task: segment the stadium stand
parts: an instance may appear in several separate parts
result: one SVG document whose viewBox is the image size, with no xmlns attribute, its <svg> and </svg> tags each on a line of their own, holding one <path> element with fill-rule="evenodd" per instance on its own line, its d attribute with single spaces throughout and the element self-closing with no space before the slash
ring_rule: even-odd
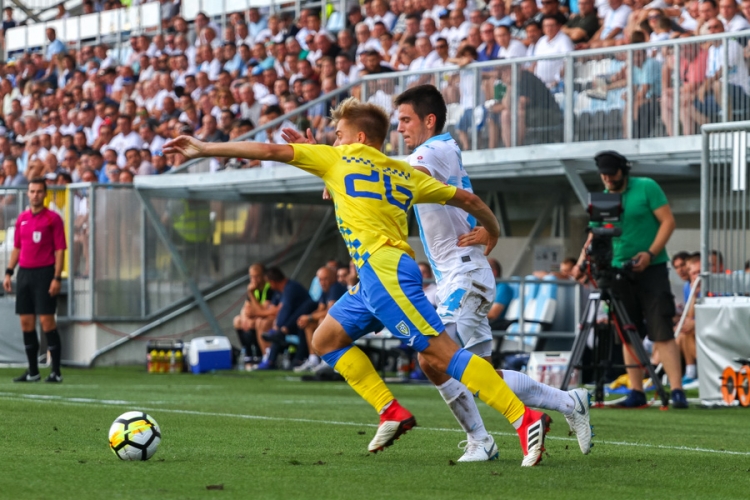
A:
<svg viewBox="0 0 750 500">
<path fill-rule="evenodd" d="M 185 163 L 180 157 L 158 158 L 162 142 L 183 132 L 222 141 L 227 137 L 280 142 L 280 126 L 312 127 L 318 142 L 333 141 L 326 110 L 348 94 L 381 103 L 394 113 L 388 97 L 414 84 L 431 81 L 441 87 L 450 109 L 448 127 L 466 150 L 552 143 L 692 135 L 702 123 L 744 119 L 750 92 L 750 78 L 744 56 L 746 39 L 733 34 L 749 25 L 738 10 L 729 21 L 708 9 L 692 18 L 694 0 L 681 10 L 622 5 L 616 0 L 577 13 L 552 1 L 539 11 L 532 2 L 503 6 L 499 1 L 473 5 L 374 0 L 344 13 L 344 5 L 295 4 L 292 10 L 266 6 L 248 8 L 245 2 L 188 2 L 132 2 L 127 8 L 118 2 L 83 2 L 85 14 L 74 16 L 61 12 L 56 20 L 13 27 L 10 19 L 3 25 L 7 63 L 0 67 L 3 123 L 8 141 L 24 145 L 24 155 L 45 157 L 48 150 L 54 152 L 59 164 L 47 163 L 44 172 L 66 169 L 77 182 L 91 159 L 86 150 L 100 151 L 109 170 L 108 149 L 117 152 L 117 169 L 128 168 L 135 176 L 166 172 Z M 588 24 L 600 26 L 589 42 L 570 42 L 570 27 L 588 15 Z M 73 165 L 62 165 L 66 145 L 79 129 L 85 134 L 75 147 L 80 157 Z M 239 161 L 210 161 L 205 168 L 211 170 L 273 166 Z M 126 166 L 125 148 L 144 149 L 140 161 Z M 394 135 L 386 148 L 392 155 L 409 153 Z M 119 115 L 129 116 L 133 131 L 120 138 Z M 27 137 L 41 136 L 41 154 L 30 150 Z M 120 177 L 98 173 L 103 184 Z M 525 33 L 541 28 L 539 40 Z M 723 72 L 725 50 L 728 68 Z M 270 123 L 269 130 L 256 129 Z"/>
</svg>

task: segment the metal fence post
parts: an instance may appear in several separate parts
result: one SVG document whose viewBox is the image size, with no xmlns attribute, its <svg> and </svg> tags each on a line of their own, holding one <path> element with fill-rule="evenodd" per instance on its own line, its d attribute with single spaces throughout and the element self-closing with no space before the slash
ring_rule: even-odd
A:
<svg viewBox="0 0 750 500">
<path fill-rule="evenodd" d="M 67 303 L 68 317 L 73 317 L 73 305 L 75 289 L 74 288 L 74 281 L 75 271 L 74 266 L 75 258 L 74 254 L 75 248 L 74 239 L 75 241 L 75 228 L 74 195 L 69 188 L 65 187 L 68 219 L 70 224 L 67 239 L 68 253 L 67 251 L 68 265 L 68 299 Z"/>
<path fill-rule="evenodd" d="M 633 126 L 634 106 L 633 77 L 632 69 L 633 61 L 633 53 L 631 49 L 628 49 L 626 54 L 626 78 L 627 84 L 626 93 L 627 97 L 626 116 L 626 130 L 623 131 L 626 139 L 632 139 L 634 130 Z"/>
<path fill-rule="evenodd" d="M 95 284 L 95 243 L 95 234 L 96 230 L 95 226 L 96 198 L 96 185 L 90 185 L 89 202 L 89 239 L 88 243 L 89 247 L 88 258 L 88 274 L 90 302 L 90 315 L 92 319 L 95 317 L 95 305 L 96 307 L 94 290 Z"/>
<path fill-rule="evenodd" d="M 709 196 L 710 190 L 709 184 L 710 180 L 710 155 L 709 151 L 710 141 L 710 134 L 702 129 L 701 175 L 701 185 L 700 189 L 701 193 L 700 208 L 700 226 L 701 239 L 700 243 L 701 259 L 701 273 L 706 281 L 707 290 L 711 289 L 709 266 L 709 255 L 710 244 L 709 240 L 710 234 L 710 221 L 711 221 Z"/>
<path fill-rule="evenodd" d="M 568 54 L 565 58 L 564 91 L 564 143 L 572 143 L 574 139 L 574 78 L 574 62 L 572 54 Z"/>
<path fill-rule="evenodd" d="M 681 45 L 674 45 L 674 56 L 672 77 L 673 99 L 673 114 L 672 118 L 673 122 L 673 136 L 676 137 L 680 135 L 680 109 L 681 95 L 680 97 L 681 79 L 680 71 L 681 63 Z M 665 119 L 669 119 L 669 117 L 665 117 Z"/>
<path fill-rule="evenodd" d="M 516 64 L 511 64 L 511 84 L 510 88 L 511 92 L 510 101 L 510 128 L 511 142 L 510 146 L 513 147 L 517 146 L 517 132 L 518 128 L 517 117 L 517 110 L 518 90 L 517 86 L 518 82 L 518 68 Z"/>
<path fill-rule="evenodd" d="M 476 110 L 480 104 L 481 96 L 480 92 L 481 90 L 481 76 L 478 68 L 471 69 L 474 80 L 474 104 L 471 110 L 472 113 L 471 150 L 478 150 L 478 125 L 476 117 Z"/>
<path fill-rule="evenodd" d="M 141 268 L 140 284 L 141 288 L 141 316 L 145 318 L 148 314 L 147 307 L 147 251 L 146 253 L 147 244 L 146 237 L 147 239 L 146 223 L 147 225 L 146 213 L 144 209 L 140 210 L 141 238 L 140 254 Z"/>
<path fill-rule="evenodd" d="M 728 56 L 728 46 L 731 39 L 723 38 L 721 47 L 722 51 L 721 58 L 722 56 L 721 77 L 722 95 L 721 102 L 722 114 L 723 116 L 721 121 L 726 122 L 730 121 L 729 98 L 728 94 L 729 90 L 729 84 L 728 82 L 730 70 Z M 740 57 L 742 57 L 742 53 L 740 51 Z"/>
</svg>

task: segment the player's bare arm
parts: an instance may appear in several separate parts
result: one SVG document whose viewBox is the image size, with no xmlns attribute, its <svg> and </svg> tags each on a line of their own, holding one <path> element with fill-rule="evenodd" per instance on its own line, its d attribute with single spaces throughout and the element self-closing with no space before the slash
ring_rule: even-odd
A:
<svg viewBox="0 0 750 500">
<path fill-rule="evenodd" d="M 294 151 L 292 146 L 285 145 L 250 142 L 207 143 L 189 136 L 180 136 L 164 144 L 163 152 L 167 154 L 179 153 L 189 159 L 205 157 L 220 157 L 241 158 L 253 160 L 272 161 L 287 163 L 294 159 Z"/>
<path fill-rule="evenodd" d="M 475 217 L 482 226 L 486 234 L 481 244 L 486 245 L 484 254 L 488 255 L 495 246 L 499 237 L 500 233 L 499 223 L 490 209 L 478 196 L 463 189 L 457 189 L 454 197 L 446 202 L 446 204 L 460 208 Z M 459 239 L 459 246 L 468 246 L 466 245 L 461 245 L 461 239 Z"/>
<path fill-rule="evenodd" d="M 6 269 L 14 270 L 18 262 L 20 250 L 14 247 L 11 253 L 10 258 Z M 3 288 L 6 293 L 11 293 L 12 289 L 11 279 L 11 275 L 6 273 L 3 283 Z"/>
</svg>

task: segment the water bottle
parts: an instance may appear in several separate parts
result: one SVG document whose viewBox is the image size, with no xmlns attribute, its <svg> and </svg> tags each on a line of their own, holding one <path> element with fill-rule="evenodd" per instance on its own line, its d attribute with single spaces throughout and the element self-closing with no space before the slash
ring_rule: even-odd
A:
<svg viewBox="0 0 750 500">
<path fill-rule="evenodd" d="M 292 364 L 290 354 L 288 350 L 283 354 L 282 359 L 282 369 L 285 370 L 290 370 Z"/>
<path fill-rule="evenodd" d="M 244 371 L 245 367 L 246 349 L 243 345 L 237 361 L 237 370 L 240 371 Z"/>
</svg>

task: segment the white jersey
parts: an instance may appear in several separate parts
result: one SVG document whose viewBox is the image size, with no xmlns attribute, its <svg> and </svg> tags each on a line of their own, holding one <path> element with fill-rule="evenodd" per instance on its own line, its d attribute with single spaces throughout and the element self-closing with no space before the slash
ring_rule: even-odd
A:
<svg viewBox="0 0 750 500">
<path fill-rule="evenodd" d="M 457 247 L 458 237 L 469 232 L 476 226 L 476 219 L 459 208 L 441 204 L 421 204 L 414 207 L 425 251 L 440 289 L 445 285 L 440 281 L 447 281 L 457 274 L 490 267 L 481 246 Z M 431 138 L 415 149 L 408 159 L 409 165 L 426 168 L 437 181 L 472 192 L 471 182 L 463 166 L 460 148 L 451 135 L 446 133 Z"/>
</svg>

